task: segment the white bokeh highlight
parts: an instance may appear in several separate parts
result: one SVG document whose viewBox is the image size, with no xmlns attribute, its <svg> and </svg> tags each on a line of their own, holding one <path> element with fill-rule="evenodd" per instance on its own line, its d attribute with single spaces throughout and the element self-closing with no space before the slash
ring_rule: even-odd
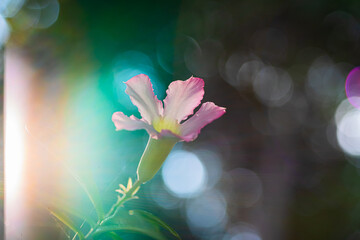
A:
<svg viewBox="0 0 360 240">
<path fill-rule="evenodd" d="M 206 170 L 203 164 L 200 160 L 198 156 L 191 152 L 182 150 L 178 150 L 171 153 L 165 162 L 162 169 L 162 177 L 165 185 L 171 194 L 181 198 L 187 198 L 195 196 L 201 193 L 205 187 L 206 183 L 207 175 Z"/>
<path fill-rule="evenodd" d="M 350 155 L 356 156 L 360 156 L 360 110 L 356 109 L 352 109 L 352 110 L 345 114 L 341 119 L 338 124 L 337 131 L 337 136 L 338 142 L 343 151 Z"/>
<path fill-rule="evenodd" d="M 188 223 L 192 228 L 202 229 L 215 228 L 221 226 L 225 224 L 227 220 L 227 204 L 225 199 L 221 193 L 215 190 L 207 192 L 195 199 L 189 201 L 186 206 L 186 215 Z"/>
</svg>

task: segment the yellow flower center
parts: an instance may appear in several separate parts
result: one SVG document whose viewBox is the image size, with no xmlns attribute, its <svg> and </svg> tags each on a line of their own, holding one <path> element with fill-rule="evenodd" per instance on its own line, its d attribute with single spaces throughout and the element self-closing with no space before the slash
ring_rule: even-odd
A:
<svg viewBox="0 0 360 240">
<path fill-rule="evenodd" d="M 155 120 L 154 119 L 153 125 L 154 129 L 158 132 L 160 133 L 163 130 L 169 130 L 173 133 L 179 135 L 180 135 L 180 124 L 175 120 L 168 119 L 164 118 L 160 118 Z"/>
</svg>

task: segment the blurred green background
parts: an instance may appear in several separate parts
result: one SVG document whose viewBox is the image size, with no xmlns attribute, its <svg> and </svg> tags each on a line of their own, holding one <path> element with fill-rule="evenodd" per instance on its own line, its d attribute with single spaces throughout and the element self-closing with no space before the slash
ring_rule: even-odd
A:
<svg viewBox="0 0 360 240">
<path fill-rule="evenodd" d="M 140 116 L 126 94 L 123 82 L 140 73 L 149 74 L 158 98 L 163 99 L 169 82 L 178 79 L 186 79 L 193 75 L 205 79 L 205 100 L 227 108 L 227 114 L 204 129 L 196 142 L 178 144 L 158 175 L 141 189 L 139 200 L 129 203 L 129 207 L 148 210 L 161 218 L 176 230 L 185 239 L 264 240 L 343 239 L 360 240 L 360 177 L 359 172 L 360 126 L 347 113 L 359 113 L 347 101 L 344 87 L 347 74 L 360 63 L 360 1 L 272 1 L 258 0 L 224 1 L 155 1 L 29 0 L 25 2 L 16 0 L 21 9 L 13 15 L 4 12 L 11 35 L 5 48 L 24 57 L 35 73 L 28 87 L 30 93 L 26 125 L 27 169 L 36 168 L 31 177 L 32 187 L 27 190 L 40 201 L 66 202 L 93 215 L 91 204 L 68 170 L 59 170 L 56 176 L 45 172 L 71 168 L 81 179 L 93 178 L 107 210 L 116 199 L 115 189 L 130 177 L 135 178 L 137 164 L 148 139 L 146 131 L 116 132 L 111 119 L 112 112 L 122 111 L 126 114 Z M 30 228 L 60 238 L 65 236 L 61 231 L 42 223 L 51 217 L 33 210 L 28 216 Z M 129 236 L 124 239 L 144 239 L 144 236 Z"/>
</svg>

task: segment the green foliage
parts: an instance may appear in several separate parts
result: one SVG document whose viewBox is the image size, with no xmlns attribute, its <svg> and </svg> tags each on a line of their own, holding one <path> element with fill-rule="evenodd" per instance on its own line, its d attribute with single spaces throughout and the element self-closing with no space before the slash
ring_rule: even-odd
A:
<svg viewBox="0 0 360 240">
<path fill-rule="evenodd" d="M 150 213 L 142 210 L 133 210 L 134 214 L 140 215 L 147 219 L 149 221 L 153 222 L 153 223 L 158 225 L 169 231 L 172 235 L 178 239 L 181 239 L 178 233 L 172 228 L 163 221 L 157 217 Z"/>
<path fill-rule="evenodd" d="M 93 236 L 96 237 L 108 232 L 115 231 L 121 235 L 123 233 L 132 233 L 144 235 L 153 239 L 161 240 L 170 239 L 161 231 L 161 227 L 167 230 L 172 234 L 178 239 L 180 239 L 179 235 L 170 227 L 162 221 L 153 215 L 147 212 L 140 210 L 132 210 L 128 211 L 122 208 L 115 217 L 105 225 L 100 227 L 94 232 Z"/>
<path fill-rule="evenodd" d="M 98 219 L 95 219 L 72 205 L 59 199 L 55 199 L 52 203 L 51 209 L 49 209 L 52 215 L 75 233 L 74 240 L 76 237 L 81 240 L 85 239 L 99 240 L 110 239 L 115 240 L 128 239 L 128 234 L 135 236 L 141 236 L 141 239 L 148 238 L 159 240 L 165 240 L 172 236 L 177 239 L 181 239 L 179 235 L 169 226 L 157 217 L 150 213 L 142 210 L 125 210 L 123 203 L 129 200 L 138 198 L 134 194 L 140 186 L 138 181 L 136 181 L 133 186 L 130 179 L 128 186 L 123 190 L 122 195 L 105 216 L 102 206 L 102 202 L 98 191 L 92 177 L 83 179 L 74 174 L 72 175 L 82 187 L 86 193 L 98 215 Z M 79 227 L 75 224 L 69 216 L 75 217 L 89 224 L 90 230 L 87 234 L 81 232 L 82 225 Z M 168 233 L 164 232 L 165 229 Z"/>
<path fill-rule="evenodd" d="M 103 219 L 104 217 L 104 212 L 102 202 L 100 198 L 100 195 L 96 184 L 92 175 L 86 178 L 86 181 L 82 181 L 78 176 L 74 175 L 74 177 L 76 180 L 84 190 L 89 198 L 94 207 L 99 219 Z"/>
<path fill-rule="evenodd" d="M 83 211 L 79 210 L 82 208 L 77 208 L 66 202 L 62 201 L 59 199 L 56 200 L 56 201 L 52 203 L 52 206 L 50 206 L 50 209 L 55 211 L 57 212 L 61 212 L 65 214 L 65 213 L 72 216 L 77 218 L 88 223 L 90 227 L 94 227 L 96 225 L 96 221 L 89 216 L 88 214 Z"/>
<path fill-rule="evenodd" d="M 50 213 L 57 219 L 73 231 L 78 236 L 79 240 L 85 240 L 85 238 L 83 234 L 80 229 L 76 225 L 67 215 L 59 211 L 51 210 L 49 208 Z"/>
<path fill-rule="evenodd" d="M 123 240 L 123 238 L 122 238 L 114 232 L 109 232 L 105 235 L 109 236 L 112 240 Z"/>
</svg>

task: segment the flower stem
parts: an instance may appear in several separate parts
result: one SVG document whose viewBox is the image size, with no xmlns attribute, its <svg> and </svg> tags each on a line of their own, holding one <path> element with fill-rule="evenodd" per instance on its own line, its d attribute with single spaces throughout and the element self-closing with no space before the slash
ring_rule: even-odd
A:
<svg viewBox="0 0 360 240">
<path fill-rule="evenodd" d="M 137 197 L 134 197 L 134 192 L 139 189 L 142 183 L 138 180 L 137 180 L 127 192 L 125 192 L 123 196 L 118 198 L 118 199 L 113 205 L 109 211 L 104 217 L 103 219 L 99 219 L 99 220 L 95 226 L 89 230 L 90 231 L 86 234 L 85 239 L 91 239 L 96 232 L 97 229 L 105 223 L 112 219 L 112 218 L 116 216 L 116 215 L 120 209 L 121 206 L 126 202 L 132 199 L 134 199 Z"/>
</svg>

